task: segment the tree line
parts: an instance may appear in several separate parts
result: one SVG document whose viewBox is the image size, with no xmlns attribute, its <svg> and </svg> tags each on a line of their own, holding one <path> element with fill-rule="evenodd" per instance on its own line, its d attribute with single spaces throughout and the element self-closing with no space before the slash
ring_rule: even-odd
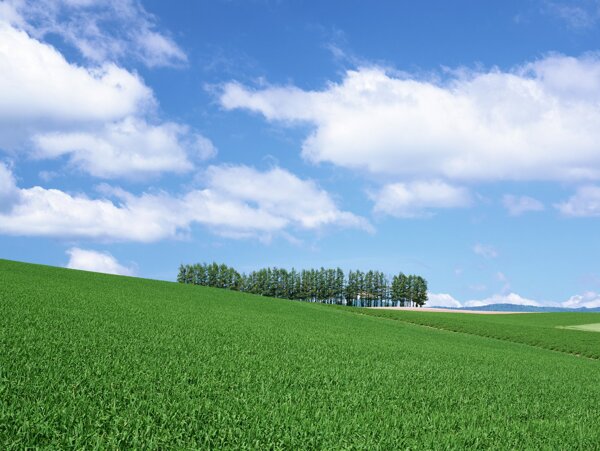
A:
<svg viewBox="0 0 600 451">
<path fill-rule="evenodd" d="M 209 263 L 180 265 L 177 281 L 182 283 L 234 290 L 265 296 L 313 302 L 363 307 L 402 306 L 423 306 L 427 300 L 427 281 L 421 276 L 400 273 L 389 279 L 383 272 L 370 270 L 365 272 L 357 270 L 346 273 L 340 268 L 297 270 L 293 268 L 289 270 L 275 267 L 261 269 L 248 274 L 240 273 L 226 264 Z"/>
</svg>

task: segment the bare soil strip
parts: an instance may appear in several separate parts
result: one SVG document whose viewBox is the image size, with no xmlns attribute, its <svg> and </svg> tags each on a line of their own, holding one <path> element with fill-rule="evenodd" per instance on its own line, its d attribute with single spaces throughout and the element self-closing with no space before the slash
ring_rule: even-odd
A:
<svg viewBox="0 0 600 451">
<path fill-rule="evenodd" d="M 454 313 L 477 314 L 513 314 L 536 313 L 534 312 L 522 312 L 500 311 L 490 311 L 468 310 L 462 310 L 443 308 L 431 308 L 405 307 L 368 307 L 374 309 L 382 309 L 404 311 L 434 312 L 447 312 Z"/>
</svg>

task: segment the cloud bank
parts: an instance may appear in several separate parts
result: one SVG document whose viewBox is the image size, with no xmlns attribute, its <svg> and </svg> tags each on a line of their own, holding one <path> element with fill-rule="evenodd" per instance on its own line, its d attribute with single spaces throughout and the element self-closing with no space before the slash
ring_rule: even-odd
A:
<svg viewBox="0 0 600 451">
<path fill-rule="evenodd" d="M 596 54 L 588 54 L 578 58 L 559 55 L 552 55 L 505 71 L 495 68 L 485 71 L 463 69 L 445 73 L 442 78 L 428 80 L 407 74 L 395 75 L 377 67 L 364 67 L 347 72 L 340 83 L 331 83 L 320 91 L 307 91 L 291 86 L 261 88 L 257 90 L 235 83 L 225 84 L 219 102 L 226 109 L 244 109 L 262 114 L 267 120 L 289 125 L 300 122 L 312 124 L 315 128 L 302 145 L 302 155 L 311 162 L 329 162 L 339 166 L 418 180 L 483 181 L 523 180 L 595 180 L 600 178 L 600 57 Z"/>
<path fill-rule="evenodd" d="M 600 294 L 592 291 L 588 291 L 580 295 L 575 295 L 571 297 L 566 301 L 562 303 L 562 306 L 568 308 L 596 308 L 600 307 Z"/>
<path fill-rule="evenodd" d="M 477 307 L 495 304 L 503 304 L 520 305 L 541 307 L 546 306 L 550 306 L 566 308 L 600 308 L 600 294 L 593 291 L 589 291 L 582 294 L 574 295 L 565 301 L 556 303 L 550 303 L 538 301 L 526 298 L 515 293 L 503 294 L 496 294 L 483 299 L 478 299 L 462 302 L 456 299 L 449 294 L 445 293 L 428 293 L 429 299 L 426 305 L 428 307 L 441 307 L 462 308 Z"/>
<path fill-rule="evenodd" d="M 185 235 L 194 224 L 206 226 L 215 233 L 236 238 L 251 237 L 267 237 L 288 230 L 316 230 L 329 226 L 351 227 L 371 231 L 371 226 L 366 219 L 339 209 L 329 194 L 310 180 L 304 180 L 278 167 L 264 172 L 245 166 L 210 167 L 206 173 L 206 188 L 192 190 L 180 195 L 172 195 L 164 192 L 136 195 L 105 185 L 103 189 L 106 197 L 93 199 L 81 194 L 71 194 L 58 190 L 39 187 L 18 188 L 11 171 L 0 162 L 0 199 L 4 199 L 0 215 L 0 233 L 16 235 L 71 237 L 83 237 L 102 240 L 151 242 L 166 238 L 177 238 Z"/>
</svg>

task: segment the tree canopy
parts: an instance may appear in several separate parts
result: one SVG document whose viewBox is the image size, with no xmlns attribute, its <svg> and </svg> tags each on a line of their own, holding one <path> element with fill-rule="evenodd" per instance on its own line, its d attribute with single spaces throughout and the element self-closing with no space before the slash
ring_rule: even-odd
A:
<svg viewBox="0 0 600 451">
<path fill-rule="evenodd" d="M 340 268 L 305 269 L 298 271 L 293 268 L 289 270 L 275 267 L 259 269 L 248 274 L 244 274 L 224 264 L 210 263 L 180 265 L 177 281 L 182 283 L 234 290 L 265 296 L 312 302 L 364 307 L 385 306 L 423 306 L 427 300 L 427 282 L 423 277 L 416 275 L 406 275 L 401 272 L 390 279 L 383 272 L 371 270 L 365 272 L 357 270 L 346 273 Z"/>
</svg>

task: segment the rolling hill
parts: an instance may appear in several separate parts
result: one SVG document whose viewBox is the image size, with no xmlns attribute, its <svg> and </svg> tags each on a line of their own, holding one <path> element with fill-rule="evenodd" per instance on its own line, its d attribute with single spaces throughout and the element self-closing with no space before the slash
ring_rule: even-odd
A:
<svg viewBox="0 0 600 451">
<path fill-rule="evenodd" d="M 265 298 L 236 292 L 128 277 L 115 276 L 0 260 L 0 444 L 3 450 L 30 447 L 73 448 L 197 448 L 260 449 L 349 448 L 360 449 L 423 448 L 569 449 L 594 448 L 600 441 L 600 363 L 594 350 L 600 341 L 600 334 L 556 326 L 600 322 L 596 314 L 562 320 L 559 314 L 515 315 L 506 335 L 498 338 L 487 332 L 503 328 L 464 314 L 429 314 L 433 321 L 401 313 L 365 314 L 365 310 Z M 557 352 L 547 342 L 529 343 L 527 337 L 543 335 L 542 331 L 554 330 L 567 346 Z"/>
</svg>

